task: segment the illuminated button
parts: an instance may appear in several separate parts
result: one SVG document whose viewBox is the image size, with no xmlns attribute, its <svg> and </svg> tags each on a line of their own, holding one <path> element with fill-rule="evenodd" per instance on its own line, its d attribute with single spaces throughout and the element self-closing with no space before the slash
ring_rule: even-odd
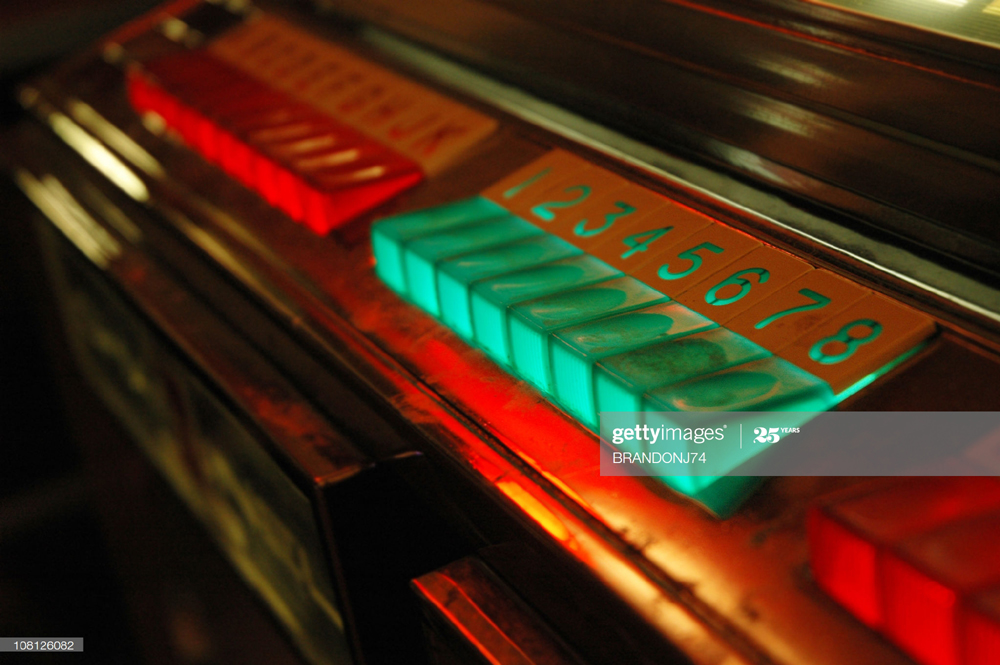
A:
<svg viewBox="0 0 1000 665">
<path fill-rule="evenodd" d="M 538 194 L 524 205 L 512 208 L 527 219 L 535 223 L 547 231 L 572 242 L 573 238 L 573 229 L 580 221 L 606 210 L 606 205 L 595 210 L 592 203 L 626 188 L 627 180 L 600 168 L 592 167 L 561 180 L 544 190 L 539 190 Z"/>
<path fill-rule="evenodd" d="M 636 269 L 662 248 L 672 246 L 713 223 L 711 219 L 692 210 L 669 202 L 666 206 L 660 207 L 643 217 L 634 219 L 608 230 L 604 239 L 589 250 L 593 255 L 634 276 Z"/>
<path fill-rule="evenodd" d="M 622 274 L 591 256 L 585 255 L 557 261 L 478 282 L 472 287 L 471 302 L 474 335 L 477 343 L 501 363 L 510 365 L 510 348 L 508 318 L 508 307 L 523 301 L 607 280 Z"/>
<path fill-rule="evenodd" d="M 885 553 L 882 569 L 882 583 L 886 635 L 925 665 L 958 665 L 957 609 L 959 603 L 975 592 L 1000 583 L 1000 513 L 993 512 L 960 521 L 922 535 L 910 538 Z"/>
<path fill-rule="evenodd" d="M 668 199 L 645 188 L 632 184 L 627 184 L 624 188 L 596 193 L 591 202 L 577 210 L 570 210 L 571 214 L 560 222 L 554 222 L 546 229 L 568 240 L 585 251 L 589 251 L 598 246 L 621 229 L 630 228 L 641 219 L 671 205 Z"/>
<path fill-rule="evenodd" d="M 365 212 L 387 201 L 397 194 L 415 185 L 423 179 L 423 174 L 414 162 L 390 153 L 371 161 L 353 163 L 347 168 L 324 170 L 299 179 L 300 194 L 304 207 L 304 220 L 306 225 L 317 234 L 323 234 Z"/>
<path fill-rule="evenodd" d="M 512 210 L 519 209 L 528 209 L 536 202 L 540 193 L 549 189 L 552 185 L 569 177 L 580 175 L 592 166 L 585 160 L 563 150 L 555 149 L 504 178 L 482 192 L 482 196 Z"/>
<path fill-rule="evenodd" d="M 963 665 L 992 665 L 1000 661 L 1000 587 L 979 594 L 969 601 L 960 618 L 961 626 L 961 652 Z"/>
<path fill-rule="evenodd" d="M 805 274 L 767 298 L 727 322 L 728 328 L 775 352 L 791 344 L 820 324 L 871 293 L 869 290 L 822 269 L 817 269 Z"/>
<path fill-rule="evenodd" d="M 712 224 L 683 240 L 664 245 L 657 251 L 652 252 L 643 264 L 637 267 L 632 275 L 672 297 L 676 297 L 708 276 L 722 269 L 759 246 L 760 242 L 749 236 L 719 224 Z"/>
<path fill-rule="evenodd" d="M 1000 482 L 992 478 L 941 477 L 909 479 L 881 489 L 839 499 L 811 510 L 808 523 L 810 561 L 814 577 L 821 588 L 865 623 L 875 628 L 883 626 L 883 616 L 879 582 L 879 550 L 891 547 L 909 536 L 930 531 L 961 518 L 1000 507 Z"/>
<path fill-rule="evenodd" d="M 605 358 L 595 365 L 595 397 L 598 412 L 638 412 L 643 410 L 643 395 L 649 390 L 678 383 L 697 376 L 714 372 L 733 366 L 769 356 L 766 350 L 725 329 L 717 328 Z"/>
<path fill-rule="evenodd" d="M 477 196 L 447 204 L 398 215 L 375 222 L 371 227 L 373 251 L 376 262 L 376 274 L 393 289 L 407 296 L 409 292 L 403 265 L 403 245 L 411 240 L 455 227 L 507 214 L 504 209 L 482 197 Z"/>
<path fill-rule="evenodd" d="M 403 262 L 410 298 L 425 310 L 436 316 L 440 315 L 435 268 L 438 263 L 449 258 L 541 234 L 539 229 L 519 218 L 508 214 L 502 217 L 483 221 L 472 225 L 453 228 L 434 234 L 415 239 L 403 247 Z"/>
<path fill-rule="evenodd" d="M 778 358 L 768 357 L 688 380 L 678 384 L 650 390 L 645 398 L 646 422 L 650 427 L 667 429 L 685 425 L 672 419 L 669 412 L 721 412 L 717 416 L 705 418 L 702 426 L 711 429 L 720 438 L 734 443 L 742 435 L 748 444 L 756 427 L 769 428 L 776 425 L 791 428 L 798 428 L 812 418 L 814 413 L 827 410 L 835 403 L 833 394 L 824 382 Z M 651 464 L 647 467 L 651 472 L 665 476 L 664 481 L 674 489 L 694 496 L 705 493 L 702 499 L 713 497 L 716 502 L 731 498 L 731 493 L 754 481 L 739 478 L 739 482 L 727 481 L 710 492 L 712 486 L 724 479 L 719 477 L 734 470 L 771 444 L 744 445 L 740 444 L 712 448 L 701 468 L 705 473 L 718 475 L 672 476 L 677 466 L 670 463 Z M 730 411 L 754 412 L 738 419 L 743 428 L 738 428 Z M 698 444 L 687 447 L 687 452 L 699 452 Z M 723 507 L 717 504 L 712 509 L 718 511 Z"/>
<path fill-rule="evenodd" d="M 586 321 L 609 316 L 667 300 L 662 294 L 629 277 L 623 277 L 594 285 L 543 297 L 513 306 L 510 313 L 510 336 L 513 366 L 519 374 L 540 389 L 548 393 L 552 393 L 552 385 L 549 342 L 551 332 Z"/>
<path fill-rule="evenodd" d="M 470 294 L 471 284 L 477 281 L 580 254 L 580 250 L 555 237 L 546 234 L 517 242 L 466 255 L 441 263 L 438 269 L 437 281 L 441 310 L 441 319 L 461 336 L 472 340 L 473 334 Z"/>
<path fill-rule="evenodd" d="M 870 295 L 820 325 L 789 346 L 779 352 L 782 357 L 827 381 L 836 392 L 841 392 L 882 368 L 930 337 L 935 332 L 935 324 L 930 318 L 903 305 L 878 295 Z"/>
<path fill-rule="evenodd" d="M 592 428 L 598 426 L 598 414 L 595 403 L 593 383 L 593 365 L 600 359 L 659 342 L 715 327 L 712 321 L 676 303 L 663 303 L 632 312 L 594 321 L 556 332 L 551 339 L 553 391 L 560 403 Z"/>
<path fill-rule="evenodd" d="M 360 170 L 373 165 L 385 165 L 397 157 L 378 144 L 359 137 L 355 144 L 340 145 L 333 148 L 284 159 L 278 156 L 282 151 L 271 145 L 255 145 L 254 156 L 255 169 L 258 179 L 258 189 L 270 203 L 290 212 L 290 216 L 300 221 L 305 220 L 305 202 L 303 192 L 310 180 L 327 175 L 336 170 L 342 173 Z M 403 168 L 410 168 L 410 163 L 402 163 Z M 321 135 L 329 135 L 328 131 Z"/>
<path fill-rule="evenodd" d="M 810 265 L 784 252 L 768 247 L 760 247 L 699 282 L 676 298 L 680 302 L 712 319 L 721 325 L 773 294 L 784 286 L 812 269 Z"/>
</svg>

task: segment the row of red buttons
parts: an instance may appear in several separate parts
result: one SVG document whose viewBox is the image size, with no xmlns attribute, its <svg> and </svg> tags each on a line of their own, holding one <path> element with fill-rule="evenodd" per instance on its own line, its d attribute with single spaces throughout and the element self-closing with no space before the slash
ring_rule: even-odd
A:
<svg viewBox="0 0 1000 665">
<path fill-rule="evenodd" d="M 322 234 L 380 204 L 424 179 L 417 163 L 389 149 L 311 107 L 289 97 L 201 50 L 158 58 L 128 72 L 128 92 L 131 103 L 140 113 L 154 112 L 189 145 L 297 221 Z"/>
<path fill-rule="evenodd" d="M 995 665 L 1000 662 L 1000 479 L 971 477 L 900 479 L 881 489 L 839 497 L 813 510 L 808 522 L 811 564 L 816 581 L 830 595 L 868 625 L 879 630 L 924 665 Z"/>
</svg>

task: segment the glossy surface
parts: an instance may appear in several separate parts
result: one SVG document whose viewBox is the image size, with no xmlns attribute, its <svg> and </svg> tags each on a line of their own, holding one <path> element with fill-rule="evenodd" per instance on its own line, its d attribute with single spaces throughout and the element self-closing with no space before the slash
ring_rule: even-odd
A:
<svg viewBox="0 0 1000 665">
<path fill-rule="evenodd" d="M 604 318 L 656 303 L 666 301 L 666 297 L 632 278 L 622 277 L 579 289 L 567 291 L 512 306 L 510 316 L 510 331 L 513 362 L 515 370 L 545 392 L 553 393 L 553 371 L 550 353 L 550 337 L 554 331 L 590 320 Z"/>
<path fill-rule="evenodd" d="M 670 302 L 558 331 L 551 336 L 551 356 L 554 393 L 562 404 L 584 422 L 594 428 L 598 423 L 598 414 L 594 394 L 593 366 L 600 359 L 659 342 L 715 327 L 713 322 L 679 304 Z"/>
<path fill-rule="evenodd" d="M 916 311 L 878 295 L 871 295 L 859 301 L 841 313 L 829 319 L 779 352 L 782 357 L 827 381 L 836 392 L 842 391 L 888 364 L 904 353 L 913 349 L 933 334 L 935 326 L 930 318 Z"/>
<path fill-rule="evenodd" d="M 675 298 L 681 303 L 723 325 L 739 314 L 765 299 L 790 282 L 813 269 L 809 264 L 774 248 L 762 246 L 707 277 Z"/>
</svg>

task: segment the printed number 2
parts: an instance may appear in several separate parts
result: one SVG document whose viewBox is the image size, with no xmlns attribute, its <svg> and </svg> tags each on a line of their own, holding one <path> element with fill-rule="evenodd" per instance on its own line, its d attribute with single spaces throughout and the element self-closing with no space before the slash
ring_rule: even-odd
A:
<svg viewBox="0 0 1000 665">
<path fill-rule="evenodd" d="M 541 203 L 531 208 L 531 213 L 544 221 L 551 221 L 555 218 L 555 214 L 551 211 L 554 209 L 568 208 L 583 202 L 588 198 L 591 192 L 591 187 L 584 185 L 575 185 L 562 190 L 567 193 L 571 193 L 578 190 L 580 193 L 577 197 L 568 201 L 553 201 Z"/>
<path fill-rule="evenodd" d="M 819 340 L 810 348 L 809 355 L 811 359 L 822 364 L 833 364 L 841 362 L 850 357 L 861 345 L 866 344 L 874 340 L 881 334 L 883 327 L 879 322 L 871 319 L 860 319 L 846 324 L 835 334 Z M 829 355 L 823 351 L 824 346 L 832 342 L 839 342 L 846 345 L 846 349 L 839 354 Z M 866 335 L 859 337 L 854 337 L 851 333 L 854 328 L 859 326 L 866 327 L 871 331 Z"/>
<path fill-rule="evenodd" d="M 678 258 L 690 261 L 692 265 L 686 270 L 676 273 L 669 271 L 669 264 L 662 265 L 656 273 L 661 279 L 668 280 L 673 280 L 680 279 L 691 274 L 701 267 L 703 263 L 703 257 L 696 252 L 703 250 L 717 254 L 722 254 L 724 250 L 716 245 L 706 242 L 684 251 L 678 254 Z"/>
</svg>

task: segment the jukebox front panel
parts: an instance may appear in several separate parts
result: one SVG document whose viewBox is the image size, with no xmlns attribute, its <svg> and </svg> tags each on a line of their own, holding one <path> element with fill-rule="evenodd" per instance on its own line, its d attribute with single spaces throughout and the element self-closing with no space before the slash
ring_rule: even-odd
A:
<svg viewBox="0 0 1000 665">
<path fill-rule="evenodd" d="M 793 236 L 763 217 L 584 139 L 540 114 L 508 115 L 512 93 L 493 81 L 473 97 L 452 88 L 476 76 L 412 45 L 402 48 L 365 20 L 306 25 L 302 15 L 241 5 L 181 2 L 126 30 L 25 90 L 22 99 L 54 136 L 28 128 L 14 164 L 38 204 L 77 221 L 56 227 L 115 284 L 134 289 L 105 236 L 179 275 L 178 288 L 226 322 L 215 342 L 253 347 L 253 363 L 273 364 L 297 397 L 350 436 L 359 485 L 300 472 L 318 448 L 286 419 L 272 459 L 300 459 L 277 467 L 310 501 L 331 562 L 330 581 L 356 660 L 423 659 L 418 650 L 393 652 L 380 616 L 391 606 L 414 603 L 391 624 L 413 639 L 422 607 L 434 658 L 499 658 L 504 662 L 615 662 L 615 648 L 631 662 L 905 663 L 910 658 L 933 665 L 991 662 L 996 650 L 996 575 L 969 534 L 995 528 L 994 479 L 971 497 L 965 484 L 811 479 L 601 477 L 600 458 L 610 452 L 595 434 L 602 410 L 659 414 L 727 410 L 993 410 L 1000 367 L 995 328 L 899 280 L 883 278 L 829 246 Z M 63 192 L 89 191 L 89 180 L 99 184 L 143 233 L 108 215 L 111 234 L 82 223 Z M 481 14 L 457 14 L 427 40 L 444 49 L 448 26 L 482 37 L 510 26 L 483 6 Z M 250 414 L 263 415 L 235 374 L 221 374 L 216 383 Z M 592 593 L 592 607 L 569 607 L 555 590 L 559 576 Z M 186 330 L 151 297 L 154 327 L 177 343 Z M 189 340 L 174 352 L 204 372 L 213 355 Z M 600 648 L 578 621 L 587 614 L 613 647 Z M 138 350 L 101 375 L 144 366 Z M 882 504 L 895 516 L 890 525 L 870 522 Z M 495 555 L 506 546 L 531 550 L 532 557 Z M 139 406 L 130 417 L 139 423 L 156 409 Z M 370 520 L 351 508 L 351 499 L 372 509 Z M 921 505 L 941 519 L 920 521 Z M 234 459 L 249 439 L 225 450 Z"/>
</svg>

